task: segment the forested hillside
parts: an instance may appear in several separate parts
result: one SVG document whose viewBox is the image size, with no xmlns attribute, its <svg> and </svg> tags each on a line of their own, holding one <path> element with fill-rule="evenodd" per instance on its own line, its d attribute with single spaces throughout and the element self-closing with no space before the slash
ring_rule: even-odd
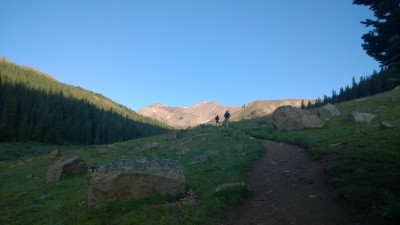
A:
<svg viewBox="0 0 400 225">
<path fill-rule="evenodd" d="M 131 110 L 110 100 L 103 96 L 80 88 L 60 83 L 48 75 L 27 67 L 16 65 L 0 57 L 0 141 L 36 141 L 59 144 L 65 143 L 82 144 L 104 144 L 158 134 L 168 131 L 166 125 L 142 116 Z"/>
<path fill-rule="evenodd" d="M 319 107 L 324 105 L 328 103 L 334 104 L 338 103 L 352 100 L 363 97 L 370 96 L 381 93 L 391 90 L 400 84 L 400 74 L 398 70 L 394 67 L 389 69 L 383 69 L 379 72 L 374 71 L 372 75 L 360 77 L 360 82 L 356 83 L 354 76 L 352 80 L 352 85 L 340 88 L 339 92 L 333 90 L 331 95 L 329 98 L 326 94 L 323 99 L 318 98 L 315 102 L 314 107 Z"/>
</svg>

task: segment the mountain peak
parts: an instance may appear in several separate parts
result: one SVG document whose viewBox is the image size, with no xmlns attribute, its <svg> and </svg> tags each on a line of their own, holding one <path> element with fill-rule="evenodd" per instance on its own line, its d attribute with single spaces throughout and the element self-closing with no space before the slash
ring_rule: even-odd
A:
<svg viewBox="0 0 400 225">
<path fill-rule="evenodd" d="M 206 123 L 212 121 L 216 115 L 223 115 L 227 109 L 232 114 L 231 120 L 237 120 L 254 118 L 266 115 L 271 113 L 280 106 L 284 105 L 288 105 L 300 108 L 302 99 L 285 99 L 283 100 L 258 100 L 244 104 L 242 107 L 232 106 L 225 106 L 213 101 L 203 101 L 187 107 L 172 107 L 157 103 L 140 109 L 137 112 L 142 115 L 156 119 L 172 126 L 181 127 L 190 127 Z"/>
</svg>

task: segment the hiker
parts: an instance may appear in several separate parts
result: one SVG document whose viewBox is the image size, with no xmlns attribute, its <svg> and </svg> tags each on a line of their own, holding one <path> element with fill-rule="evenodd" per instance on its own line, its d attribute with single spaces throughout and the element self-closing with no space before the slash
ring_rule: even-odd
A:
<svg viewBox="0 0 400 225">
<path fill-rule="evenodd" d="M 227 110 L 224 115 L 225 121 L 224 120 L 225 127 L 229 127 L 229 119 L 231 115 L 230 114 L 228 110 Z"/>
<path fill-rule="evenodd" d="M 219 122 L 219 117 L 220 116 L 216 115 L 215 120 L 215 121 L 218 126 Z"/>
</svg>

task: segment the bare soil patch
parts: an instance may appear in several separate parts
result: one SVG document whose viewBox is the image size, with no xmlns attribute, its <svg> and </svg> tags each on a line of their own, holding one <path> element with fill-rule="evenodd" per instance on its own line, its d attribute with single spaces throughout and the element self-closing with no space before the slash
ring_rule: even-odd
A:
<svg viewBox="0 0 400 225">
<path fill-rule="evenodd" d="M 335 190 L 329 186 L 324 171 L 329 162 L 325 160 L 321 160 L 315 161 L 310 158 L 306 150 L 292 145 L 263 140 L 263 143 L 268 152 L 260 159 L 253 164 L 249 172 L 248 181 L 250 188 L 250 193 L 247 199 L 241 204 L 235 207 L 221 218 L 220 225 L 336 225 L 364 225 L 381 224 L 368 214 L 338 202 L 335 196 Z"/>
</svg>

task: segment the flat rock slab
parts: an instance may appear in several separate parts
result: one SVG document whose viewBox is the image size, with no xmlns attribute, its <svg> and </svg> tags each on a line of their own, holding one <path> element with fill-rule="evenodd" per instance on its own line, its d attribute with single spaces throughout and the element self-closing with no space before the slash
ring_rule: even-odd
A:
<svg viewBox="0 0 400 225">
<path fill-rule="evenodd" d="M 109 203 L 150 196 L 159 194 L 172 195 L 180 194 L 185 192 L 185 175 L 183 167 L 175 161 L 166 159 L 147 157 L 138 158 L 134 157 L 124 157 L 119 159 L 113 160 L 102 166 L 90 169 L 88 173 L 89 184 L 88 193 L 88 205 L 97 207 Z"/>
</svg>

